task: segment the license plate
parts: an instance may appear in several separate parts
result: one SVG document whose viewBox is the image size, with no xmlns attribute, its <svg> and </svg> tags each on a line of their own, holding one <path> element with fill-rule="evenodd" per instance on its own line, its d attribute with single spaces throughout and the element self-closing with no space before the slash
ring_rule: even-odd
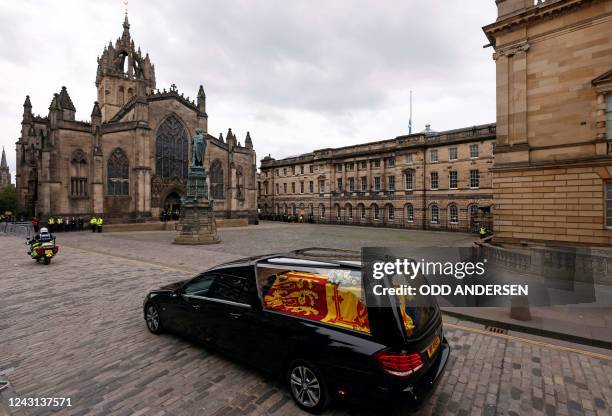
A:
<svg viewBox="0 0 612 416">
<path fill-rule="evenodd" d="M 436 337 L 432 343 L 428 346 L 426 350 L 429 358 L 431 358 L 439 347 L 441 341 L 439 336 L 436 336 Z"/>
<path fill-rule="evenodd" d="M 47 250 L 46 249 L 45 254 L 48 257 L 52 257 L 53 255 L 53 251 L 51 250 Z"/>
</svg>

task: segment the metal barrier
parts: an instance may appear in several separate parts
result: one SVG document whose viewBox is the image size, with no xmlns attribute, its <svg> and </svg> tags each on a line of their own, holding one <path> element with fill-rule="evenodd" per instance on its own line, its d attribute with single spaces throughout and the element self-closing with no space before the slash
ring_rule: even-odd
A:
<svg viewBox="0 0 612 416">
<path fill-rule="evenodd" d="M 18 237 L 29 238 L 34 235 L 33 227 L 30 223 L 24 222 L 0 222 L 0 233 L 18 236 Z"/>
</svg>

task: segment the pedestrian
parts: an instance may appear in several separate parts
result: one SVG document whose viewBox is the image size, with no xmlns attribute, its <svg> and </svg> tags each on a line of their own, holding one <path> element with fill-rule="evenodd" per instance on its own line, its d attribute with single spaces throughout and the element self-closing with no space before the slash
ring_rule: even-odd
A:
<svg viewBox="0 0 612 416">
<path fill-rule="evenodd" d="M 83 231 L 84 226 L 84 222 L 82 217 L 78 217 L 78 231 Z"/>
<path fill-rule="evenodd" d="M 38 233 L 39 229 L 39 223 L 38 219 L 34 216 L 31 221 L 35 233 Z"/>
<path fill-rule="evenodd" d="M 93 233 L 95 233 L 97 226 L 97 220 L 95 216 L 92 216 L 89 222 L 92 232 Z"/>
<path fill-rule="evenodd" d="M 63 230 L 64 225 L 63 222 L 63 218 L 60 216 L 58 216 L 57 219 L 58 232 L 62 232 Z"/>
<path fill-rule="evenodd" d="M 100 234 L 102 231 L 103 222 L 104 222 L 102 217 L 98 217 L 97 221 L 98 231 Z"/>
</svg>

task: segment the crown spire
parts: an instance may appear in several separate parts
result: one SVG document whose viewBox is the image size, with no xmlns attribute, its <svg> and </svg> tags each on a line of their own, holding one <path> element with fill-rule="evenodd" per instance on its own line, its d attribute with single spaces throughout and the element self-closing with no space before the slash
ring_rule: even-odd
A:
<svg viewBox="0 0 612 416">
<path fill-rule="evenodd" d="M 125 29 L 126 24 L 129 29 L 128 14 L 128 0 L 124 0 L 123 2 L 124 6 L 124 12 L 125 16 L 124 23 L 124 27 Z"/>
<path fill-rule="evenodd" d="M 124 20 L 123 25 L 123 29 L 122 40 L 129 40 L 130 38 L 130 34 L 129 32 L 130 26 L 128 18 L 128 14 L 127 7 L 128 3 L 127 0 L 124 0 L 123 3 L 125 7 Z"/>
</svg>

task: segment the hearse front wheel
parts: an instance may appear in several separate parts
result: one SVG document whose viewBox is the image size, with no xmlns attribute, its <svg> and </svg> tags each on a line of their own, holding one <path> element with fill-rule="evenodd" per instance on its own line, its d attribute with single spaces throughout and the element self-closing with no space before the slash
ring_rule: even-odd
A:
<svg viewBox="0 0 612 416">
<path fill-rule="evenodd" d="M 148 303 L 145 308 L 145 318 L 147 327 L 150 332 L 157 335 L 163 332 L 160 315 L 156 305 L 152 303 Z"/>
<path fill-rule="evenodd" d="M 329 393 L 325 382 L 317 368 L 313 365 L 305 361 L 300 360 L 292 362 L 287 372 L 287 381 L 288 387 L 293 399 L 300 408 L 311 413 L 317 414 L 324 410 L 327 406 L 329 401 Z"/>
</svg>

